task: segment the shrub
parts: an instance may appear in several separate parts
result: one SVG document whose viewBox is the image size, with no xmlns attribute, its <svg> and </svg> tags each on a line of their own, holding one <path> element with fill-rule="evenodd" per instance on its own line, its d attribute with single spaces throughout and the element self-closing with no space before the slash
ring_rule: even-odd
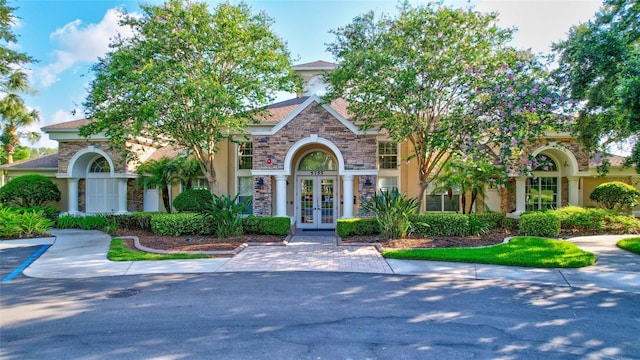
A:
<svg viewBox="0 0 640 360">
<path fill-rule="evenodd" d="M 470 233 L 469 216 L 464 214 L 448 213 L 427 213 L 412 215 L 410 218 L 413 224 L 414 233 L 419 236 L 468 236 Z"/>
<path fill-rule="evenodd" d="M 132 216 L 135 226 L 140 229 L 143 230 L 151 230 L 151 220 L 152 216 L 157 213 L 147 212 L 134 212 Z"/>
<path fill-rule="evenodd" d="M 557 237 L 560 232 L 560 227 L 561 221 L 553 212 L 532 212 L 522 214 L 519 221 L 519 230 L 520 234 L 528 236 L 553 237 Z"/>
<path fill-rule="evenodd" d="M 418 208 L 419 204 L 417 200 L 400 193 L 396 188 L 390 191 L 382 191 L 378 194 L 374 194 L 371 200 L 364 201 L 362 205 L 362 209 L 367 212 L 374 214 L 378 222 L 383 236 L 392 239 L 396 239 L 406 237 L 412 226 L 409 216 Z"/>
<path fill-rule="evenodd" d="M 636 233 L 640 232 L 640 220 L 636 219 L 635 217 L 621 214 L 613 210 L 594 208 L 586 208 L 575 206 L 569 206 L 551 211 L 561 220 L 561 230 L 571 232 L 602 233 Z"/>
<path fill-rule="evenodd" d="M 380 226 L 376 218 L 350 218 L 348 219 L 341 219 L 337 220 L 336 230 L 338 237 L 358 236 L 375 235 L 380 234 Z"/>
<path fill-rule="evenodd" d="M 79 216 L 67 215 L 58 217 L 57 227 L 63 229 L 74 229 L 72 228 L 87 230 L 99 230 L 103 231 L 108 224 L 106 215 Z"/>
<path fill-rule="evenodd" d="M 503 221 L 507 218 L 505 214 L 501 212 L 487 211 L 488 212 L 473 213 L 469 215 L 470 219 L 472 218 L 476 218 L 483 222 L 487 224 L 489 230 L 502 227 Z"/>
<path fill-rule="evenodd" d="M 604 183 L 597 186 L 590 195 L 590 199 L 599 203 L 609 209 L 620 211 L 638 205 L 640 198 L 640 192 L 632 186 L 621 182 L 607 182 L 609 183 Z"/>
<path fill-rule="evenodd" d="M 291 227 L 291 220 L 287 217 L 263 217 L 249 216 L 242 219 L 243 232 L 251 234 L 258 234 L 279 235 L 284 236 L 288 234 Z"/>
<path fill-rule="evenodd" d="M 44 176 L 35 174 L 18 176 L 8 182 L 4 186 L 0 188 L 0 202 L 6 203 L 12 205 L 25 207 L 42 206 L 49 202 L 56 202 L 61 200 L 61 194 L 57 186 L 48 178 Z"/>
<path fill-rule="evenodd" d="M 212 218 L 216 226 L 216 230 L 218 237 L 225 238 L 242 235 L 243 230 L 242 218 L 241 216 L 248 203 L 247 201 L 241 202 L 237 202 L 238 195 L 232 197 L 224 195 L 221 196 L 213 195 L 213 201 L 209 204 L 205 213 Z"/>
<path fill-rule="evenodd" d="M 205 189 L 191 189 L 181 192 L 173 201 L 173 206 L 177 211 L 182 212 L 202 212 L 206 210 L 208 205 L 213 201 L 213 197 L 210 191 Z"/>
<path fill-rule="evenodd" d="M 518 219 L 510 218 L 505 217 L 501 222 L 500 226 L 504 229 L 507 230 L 513 231 L 517 230 L 519 226 L 519 222 Z"/>
<path fill-rule="evenodd" d="M 152 215 L 150 221 L 151 229 L 154 234 L 163 235 L 181 236 L 182 235 L 209 235 L 214 233 L 215 224 L 211 220 L 211 219 L 203 214 L 197 213 L 175 213 L 171 214 L 156 214 Z"/>
<path fill-rule="evenodd" d="M 44 217 L 42 211 L 17 211 L 11 208 L 0 208 L 0 237 L 5 238 L 18 238 L 45 235 L 47 230 L 53 225 L 52 221 Z"/>
<path fill-rule="evenodd" d="M 57 207 L 53 206 L 34 206 L 32 207 L 14 207 L 13 209 L 18 212 L 22 213 L 27 212 L 42 212 L 42 216 L 48 219 L 54 223 L 56 223 L 60 213 L 60 211 Z"/>
</svg>

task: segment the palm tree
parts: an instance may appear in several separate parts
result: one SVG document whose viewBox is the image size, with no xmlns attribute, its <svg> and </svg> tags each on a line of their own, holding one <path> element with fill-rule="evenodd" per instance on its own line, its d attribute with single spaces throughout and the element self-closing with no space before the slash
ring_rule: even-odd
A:
<svg viewBox="0 0 640 360">
<path fill-rule="evenodd" d="M 7 157 L 7 163 L 12 163 L 15 150 L 20 143 L 20 137 L 27 137 L 31 143 L 35 143 L 40 137 L 39 132 L 32 132 L 22 133 L 18 129 L 29 126 L 40 120 L 40 116 L 37 111 L 28 109 L 19 93 L 33 93 L 33 89 L 28 86 L 26 74 L 20 71 L 14 71 L 5 82 L 0 84 L 0 89 L 5 95 L 0 101 L 0 115 L 2 126 L 2 133 L 0 136 L 0 140 L 5 150 Z"/>
<path fill-rule="evenodd" d="M 487 184 L 501 180 L 501 173 L 499 169 L 488 162 L 484 161 L 476 162 L 469 158 L 464 158 L 459 156 L 455 156 L 445 165 L 443 174 L 434 179 L 437 186 L 432 193 L 441 193 L 445 191 L 448 193 L 450 199 L 452 199 L 452 190 L 457 188 L 460 192 L 460 200 L 462 213 L 470 213 L 477 199 L 485 197 L 485 189 Z M 457 210 L 456 203 L 453 208 Z"/>
<path fill-rule="evenodd" d="M 141 176 L 137 182 L 138 186 L 156 188 L 160 191 L 164 206 L 167 212 L 171 212 L 170 196 L 169 189 L 172 183 L 178 178 L 179 170 L 179 162 L 175 160 L 166 157 L 159 160 L 151 160 L 139 166 L 137 171 Z"/>
<path fill-rule="evenodd" d="M 199 161 L 197 159 L 184 157 L 181 157 L 176 160 L 178 168 L 178 175 L 183 186 L 187 189 L 191 189 L 193 186 L 193 179 L 203 176 Z"/>
</svg>

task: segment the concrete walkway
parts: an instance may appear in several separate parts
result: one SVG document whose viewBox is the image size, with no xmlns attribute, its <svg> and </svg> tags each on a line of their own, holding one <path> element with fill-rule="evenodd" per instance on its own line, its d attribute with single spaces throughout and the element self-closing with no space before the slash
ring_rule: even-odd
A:
<svg viewBox="0 0 640 360">
<path fill-rule="evenodd" d="M 445 262 L 401 260 L 390 259 L 385 260 L 373 246 L 337 246 L 335 237 L 296 235 L 287 246 L 250 246 L 232 258 L 121 262 L 110 262 L 106 257 L 111 237 L 98 231 L 66 230 L 51 230 L 55 238 L 16 240 L 7 240 L 0 242 L 0 249 L 13 247 L 52 244 L 50 248 L 24 271 L 24 275 L 40 278 L 79 278 L 147 274 L 229 272 L 256 271 L 264 272 L 277 271 L 318 271 L 418 275 L 443 281 L 462 279 L 508 281 L 586 288 L 593 288 L 640 293 L 640 256 L 616 248 L 615 244 L 619 239 L 630 236 L 593 236 L 568 239 L 585 250 L 593 252 L 598 260 L 595 265 L 579 269 L 544 269 Z"/>
</svg>

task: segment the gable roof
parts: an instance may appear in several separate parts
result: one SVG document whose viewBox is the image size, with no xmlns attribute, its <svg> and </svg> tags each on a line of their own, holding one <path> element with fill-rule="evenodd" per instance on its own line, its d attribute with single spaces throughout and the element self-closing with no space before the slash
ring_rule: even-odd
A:
<svg viewBox="0 0 640 360">
<path fill-rule="evenodd" d="M 334 63 L 333 63 L 320 60 L 317 61 L 300 64 L 294 66 L 291 68 L 295 71 L 312 70 L 331 70 L 335 69 L 338 65 Z"/>
<path fill-rule="evenodd" d="M 57 170 L 58 166 L 58 153 L 41 156 L 1 166 L 0 168 L 8 170 L 15 170 L 22 169 L 20 170 L 39 169 L 50 169 Z"/>
<path fill-rule="evenodd" d="M 75 120 L 46 126 L 42 128 L 43 131 L 48 132 L 52 130 L 54 131 L 59 130 L 72 130 L 79 129 L 81 126 L 89 124 L 92 120 L 86 119 L 78 119 L 80 120 Z"/>
<path fill-rule="evenodd" d="M 360 129 L 349 119 L 353 116 L 347 111 L 347 102 L 343 99 L 336 99 L 329 104 L 323 103 L 321 99 L 315 95 L 293 99 L 273 105 L 267 109 L 271 114 L 275 114 L 269 123 L 274 125 L 271 129 L 267 130 L 262 129 L 260 130 L 255 129 L 250 133 L 253 135 L 273 135 L 285 126 L 305 109 L 314 103 L 318 104 L 333 116 L 346 127 L 353 132 L 357 134 L 361 134 Z M 267 123 L 267 121 L 262 122 Z"/>
</svg>

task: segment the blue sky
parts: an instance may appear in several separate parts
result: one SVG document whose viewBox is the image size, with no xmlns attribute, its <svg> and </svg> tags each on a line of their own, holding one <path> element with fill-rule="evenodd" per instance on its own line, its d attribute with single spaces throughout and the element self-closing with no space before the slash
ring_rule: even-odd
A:
<svg viewBox="0 0 640 360">
<path fill-rule="evenodd" d="M 38 90 L 38 95 L 25 97 L 27 104 L 40 111 L 42 121 L 34 128 L 81 118 L 83 114 L 82 104 L 87 94 L 86 89 L 92 77 L 89 69 L 96 59 L 107 51 L 109 40 L 116 32 L 120 31 L 116 9 L 124 9 L 128 12 L 141 12 L 137 1 L 119 0 L 8 0 L 9 5 L 18 8 L 14 13 L 20 18 L 14 30 L 19 37 L 18 48 L 39 61 L 30 68 L 31 85 Z M 393 14 L 398 2 L 394 0 L 259 0 L 247 1 L 255 12 L 264 10 L 275 20 L 274 31 L 285 40 L 296 63 L 301 63 L 322 60 L 333 61 L 332 57 L 325 51 L 325 44 L 333 41 L 333 37 L 328 31 L 347 24 L 357 15 L 369 10 Z M 553 42 L 564 38 L 571 25 L 586 21 L 592 17 L 602 3 L 598 0 L 474 0 L 477 9 L 484 12 L 495 11 L 500 13 L 500 26 L 519 28 L 514 37 L 514 45 L 521 48 L 531 48 L 534 52 L 547 53 Z M 45 136 L 36 146 L 56 147 L 57 143 Z M 464 7 L 468 1 L 450 0 L 445 4 Z M 163 1 L 150 0 L 146 3 L 157 4 Z M 208 1 L 213 7 L 218 1 Z"/>
</svg>

